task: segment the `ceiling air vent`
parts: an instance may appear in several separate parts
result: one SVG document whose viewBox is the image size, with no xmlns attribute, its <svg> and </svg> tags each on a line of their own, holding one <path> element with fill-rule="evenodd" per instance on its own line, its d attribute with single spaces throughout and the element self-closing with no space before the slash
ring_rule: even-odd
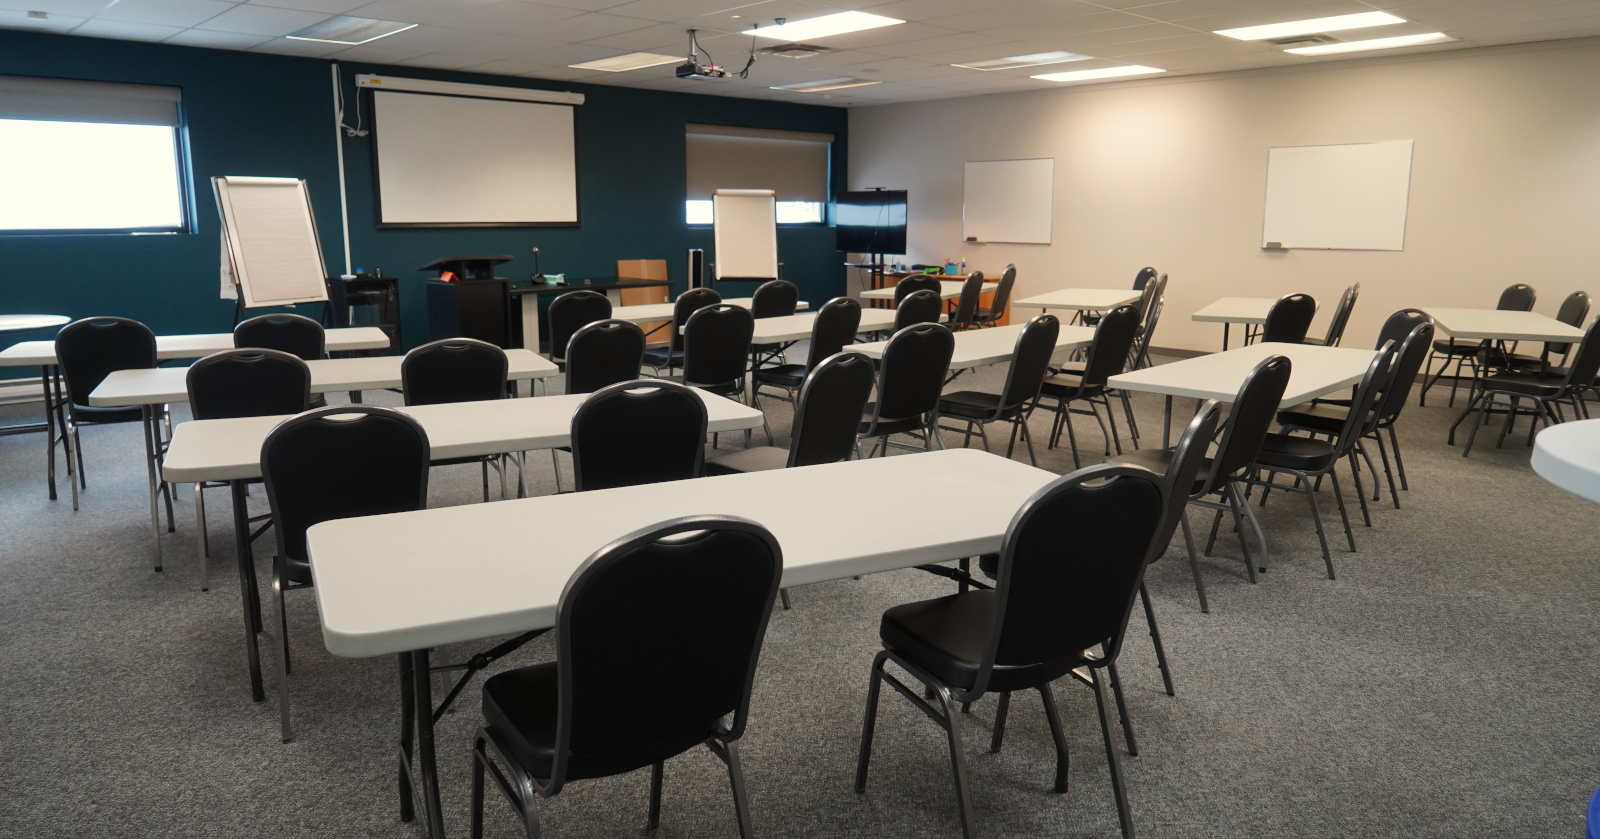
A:
<svg viewBox="0 0 1600 839">
<path fill-rule="evenodd" d="M 829 48 L 819 46 L 796 43 L 790 43 L 763 48 L 758 52 L 762 54 L 790 58 L 805 58 L 829 52 Z"/>
<path fill-rule="evenodd" d="M 1287 47 L 1301 47 L 1336 43 L 1340 43 L 1340 39 L 1324 34 L 1309 34 L 1270 39 L 1266 39 L 1266 43 Z"/>
</svg>

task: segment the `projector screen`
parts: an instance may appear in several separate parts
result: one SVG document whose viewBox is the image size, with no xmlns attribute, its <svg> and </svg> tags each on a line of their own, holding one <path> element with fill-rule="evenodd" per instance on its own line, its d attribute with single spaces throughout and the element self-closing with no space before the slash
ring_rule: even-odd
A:
<svg viewBox="0 0 1600 839">
<path fill-rule="evenodd" d="M 373 91 L 374 150 L 379 227 L 577 226 L 579 221 L 577 191 L 574 108 L 568 105 L 385 91 Z"/>
</svg>

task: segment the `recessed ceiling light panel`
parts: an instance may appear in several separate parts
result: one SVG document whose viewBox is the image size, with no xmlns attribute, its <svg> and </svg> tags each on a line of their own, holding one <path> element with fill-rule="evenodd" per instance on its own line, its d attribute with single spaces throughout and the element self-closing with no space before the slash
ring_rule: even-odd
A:
<svg viewBox="0 0 1600 839">
<path fill-rule="evenodd" d="M 1036 75 L 1031 78 L 1056 82 L 1074 82 L 1140 75 L 1164 73 L 1164 69 L 1138 65 L 1126 65 L 1104 68 Z"/>
<path fill-rule="evenodd" d="M 1396 37 L 1337 43 L 1289 49 L 1284 51 L 1298 55 L 1315 56 L 1372 50 L 1395 48 L 1452 41 L 1456 39 L 1442 33 L 1424 33 Z"/>
<path fill-rule="evenodd" d="M 680 62 L 683 56 L 672 56 L 643 52 L 636 52 L 577 64 L 567 65 L 571 68 L 610 72 L 622 72 Z"/>
<path fill-rule="evenodd" d="M 847 88 L 880 84 L 882 82 L 845 77 L 770 87 L 771 89 L 805 93 L 828 91 Z"/>
<path fill-rule="evenodd" d="M 1361 13 L 1223 30 L 1218 30 L 1213 33 L 1240 40 L 1260 40 L 1308 34 L 1322 33 L 1396 24 L 1406 22 L 1403 18 L 1384 12 Z"/>
<path fill-rule="evenodd" d="M 1048 52 L 1015 56 L 956 64 L 951 66 L 984 71 L 990 71 L 1086 60 L 1091 57 L 1064 51 Z"/>
<path fill-rule="evenodd" d="M 343 16 L 325 20 L 286 35 L 290 39 L 352 45 L 365 44 L 415 27 L 417 24 Z"/>
<path fill-rule="evenodd" d="M 769 27 L 759 27 L 746 31 L 741 34 L 787 41 L 801 41 L 900 24 L 906 21 L 859 11 L 846 11 L 833 14 L 820 16 Z"/>
</svg>

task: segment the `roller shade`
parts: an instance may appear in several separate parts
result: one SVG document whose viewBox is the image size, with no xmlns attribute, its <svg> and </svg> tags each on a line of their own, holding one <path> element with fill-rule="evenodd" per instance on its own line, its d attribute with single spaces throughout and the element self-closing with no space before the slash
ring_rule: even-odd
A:
<svg viewBox="0 0 1600 839">
<path fill-rule="evenodd" d="M 775 192 L 777 201 L 824 202 L 829 200 L 829 150 L 834 138 L 832 134 L 690 124 L 686 128 L 687 199 L 710 200 L 717 189 L 768 189 Z"/>
<path fill-rule="evenodd" d="M 0 75 L 0 119 L 147 125 L 178 126 L 181 89 L 172 87 L 110 83 Z"/>
</svg>

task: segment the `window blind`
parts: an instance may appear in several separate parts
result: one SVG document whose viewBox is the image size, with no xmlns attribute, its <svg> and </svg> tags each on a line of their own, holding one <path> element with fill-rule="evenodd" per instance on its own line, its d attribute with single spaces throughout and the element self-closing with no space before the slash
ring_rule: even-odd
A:
<svg viewBox="0 0 1600 839">
<path fill-rule="evenodd" d="M 0 75 L 0 119 L 140 125 L 178 126 L 181 89 L 170 87 Z"/>
<path fill-rule="evenodd" d="M 835 136 L 831 134 L 695 124 L 686 125 L 686 154 L 687 198 L 691 200 L 711 200 L 717 189 L 768 189 L 775 192 L 777 202 L 825 202 L 829 200 L 829 150 Z"/>
</svg>

